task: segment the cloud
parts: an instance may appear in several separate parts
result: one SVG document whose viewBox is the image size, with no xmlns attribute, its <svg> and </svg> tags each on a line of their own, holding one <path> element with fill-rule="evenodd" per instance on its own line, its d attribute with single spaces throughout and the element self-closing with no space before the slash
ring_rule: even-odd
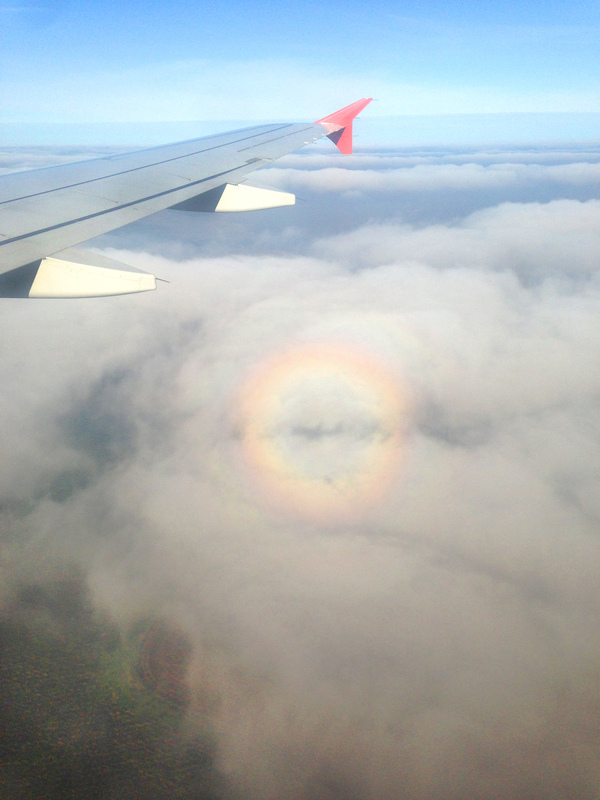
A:
<svg viewBox="0 0 600 800">
<path fill-rule="evenodd" d="M 352 158 L 343 158 L 343 167 L 347 170 L 406 168 L 426 164 L 457 164 L 501 165 L 505 170 L 514 164 L 534 165 L 539 164 L 564 164 L 581 167 L 598 161 L 599 155 L 594 142 L 584 142 L 579 145 L 571 141 L 562 148 L 554 141 L 544 146 L 543 144 L 512 146 L 495 145 L 487 149 L 466 146 L 451 148 L 447 146 L 411 147 L 402 147 L 398 145 L 377 148 L 360 146 Z M 315 152 L 318 145 L 311 149 L 291 154 L 277 162 L 271 169 L 279 171 L 283 165 L 289 168 L 299 168 L 303 171 L 339 165 L 339 155 L 325 151 L 319 153 Z"/>
<path fill-rule="evenodd" d="M 438 269 L 469 268 L 514 272 L 524 281 L 543 280 L 552 277 L 570 277 L 580 275 L 592 275 L 596 272 L 600 250 L 599 202 L 594 200 L 584 203 L 568 200 L 560 200 L 545 204 L 505 204 L 476 212 L 454 226 L 439 225 L 416 229 L 408 226 L 372 224 L 343 235 L 324 239 L 314 244 L 317 251 L 360 269 L 367 266 L 411 262 L 431 266 Z"/>
<path fill-rule="evenodd" d="M 501 163 L 476 163 L 479 156 L 474 154 L 467 163 L 459 163 L 465 158 L 453 158 L 457 163 L 439 163 L 439 159 L 429 157 L 411 158 L 379 158 L 366 155 L 355 158 L 351 168 L 341 166 L 325 166 L 335 163 L 331 156 L 308 156 L 308 167 L 323 163 L 323 168 L 299 169 L 275 167 L 267 173 L 274 185 L 284 186 L 301 191 L 306 189 L 322 192 L 359 191 L 370 192 L 395 192 L 402 191 L 423 192 L 450 189 L 465 191 L 480 189 L 506 189 L 529 186 L 539 187 L 554 184 L 561 187 L 596 185 L 600 176 L 600 164 L 583 161 L 566 164 L 522 164 L 505 160 Z M 295 161 L 300 167 L 302 163 L 297 156 Z M 416 161 L 431 163 L 413 163 Z"/>
<path fill-rule="evenodd" d="M 99 301 L 7 303 L 1 321 L 3 395 L 0 422 L 5 455 L 1 465 L 5 589 L 76 562 L 84 569 L 96 603 L 123 623 L 147 613 L 174 619 L 192 641 L 190 726 L 210 725 L 225 796 L 320 798 L 596 797 L 598 781 L 598 599 L 600 588 L 598 425 L 600 311 L 598 201 L 507 202 L 442 220 L 371 219 L 360 194 L 348 196 L 352 222 L 342 234 L 327 220 L 309 237 L 303 229 L 294 252 L 286 226 L 271 228 L 267 216 L 222 221 L 172 214 L 152 222 L 170 251 L 169 236 L 205 238 L 218 225 L 264 243 L 260 247 L 234 235 L 213 254 L 202 249 L 178 261 L 159 252 L 108 250 L 109 254 L 172 280 L 170 287 L 152 294 Z M 334 178 L 366 191 L 380 173 L 335 170 Z M 402 194 L 421 191 L 414 171 L 409 182 L 388 183 L 387 206 Z M 330 168 L 293 176 L 310 193 L 316 180 L 331 178 Z M 431 191 L 458 173 L 442 166 L 431 171 Z M 506 165 L 490 172 L 525 183 L 528 173 Z M 465 193 L 488 170 L 466 166 Z"/>
<path fill-rule="evenodd" d="M 32 148 L 12 147 L 0 147 L 0 174 L 68 163 L 82 159 L 100 158 L 121 151 L 123 148 L 107 147 L 99 147 L 91 149 L 87 147 L 36 147 Z"/>
</svg>

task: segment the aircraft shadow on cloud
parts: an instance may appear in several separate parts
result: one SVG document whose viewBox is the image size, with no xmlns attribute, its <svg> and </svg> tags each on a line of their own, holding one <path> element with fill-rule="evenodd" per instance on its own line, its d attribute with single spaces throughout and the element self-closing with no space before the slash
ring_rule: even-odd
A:
<svg viewBox="0 0 600 800">
<path fill-rule="evenodd" d="M 311 124 L 286 123 L 257 126 L 153 148 L 91 160 L 0 176 L 0 297 L 59 298 L 108 296 L 156 289 L 155 276 L 99 254 L 72 248 L 80 243 L 167 208 L 202 212 L 230 212 L 263 209 L 295 204 L 294 194 L 248 186 L 243 182 L 249 173 L 323 137 L 329 137 L 343 154 L 352 153 L 352 122 L 372 99 L 364 98 Z"/>
</svg>

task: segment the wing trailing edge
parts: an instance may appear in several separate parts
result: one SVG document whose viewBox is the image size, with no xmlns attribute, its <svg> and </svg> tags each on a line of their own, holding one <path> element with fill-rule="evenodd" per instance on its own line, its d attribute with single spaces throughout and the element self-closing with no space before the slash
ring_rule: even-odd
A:
<svg viewBox="0 0 600 800">
<path fill-rule="evenodd" d="M 328 131 L 327 136 L 338 148 L 342 154 L 352 154 L 353 147 L 352 136 L 352 125 L 353 121 L 357 116 L 372 100 L 372 98 L 363 98 L 315 122 L 320 124 Z"/>
</svg>

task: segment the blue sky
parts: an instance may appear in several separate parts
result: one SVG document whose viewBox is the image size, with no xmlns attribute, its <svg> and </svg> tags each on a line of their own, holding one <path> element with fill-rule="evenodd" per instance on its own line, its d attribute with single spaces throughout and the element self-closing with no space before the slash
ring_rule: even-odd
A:
<svg viewBox="0 0 600 800">
<path fill-rule="evenodd" d="M 367 94 L 380 101 L 369 110 L 369 116 L 545 112 L 595 113 L 600 110 L 599 4 L 590 2 L 482 2 L 443 2 L 436 0 L 393 2 L 300 3 L 246 0 L 242 2 L 200 3 L 178 0 L 167 6 L 157 2 L 73 2 L 4 0 L 0 6 L 0 121 L 7 123 L 107 123 L 210 120 L 312 119 Z"/>
</svg>

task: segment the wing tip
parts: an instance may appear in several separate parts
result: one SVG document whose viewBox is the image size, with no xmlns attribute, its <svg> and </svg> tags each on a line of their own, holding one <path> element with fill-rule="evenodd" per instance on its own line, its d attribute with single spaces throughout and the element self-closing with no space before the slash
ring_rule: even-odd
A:
<svg viewBox="0 0 600 800">
<path fill-rule="evenodd" d="M 337 124 L 341 127 L 350 122 L 374 99 L 372 98 L 363 98 L 316 121 L 316 124 L 330 123 L 331 124 Z"/>
<path fill-rule="evenodd" d="M 374 98 L 363 98 L 331 114 L 316 121 L 315 124 L 320 124 L 328 131 L 327 136 L 343 154 L 352 154 L 352 123 L 355 118 Z"/>
</svg>

